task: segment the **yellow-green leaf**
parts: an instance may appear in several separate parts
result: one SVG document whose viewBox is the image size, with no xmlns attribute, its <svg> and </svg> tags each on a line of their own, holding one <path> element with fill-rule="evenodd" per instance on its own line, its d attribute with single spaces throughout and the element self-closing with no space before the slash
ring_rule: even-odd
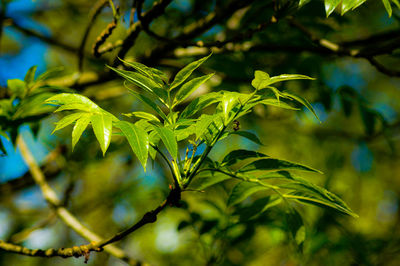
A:
<svg viewBox="0 0 400 266">
<path fill-rule="evenodd" d="M 102 114 L 94 114 L 90 118 L 94 133 L 100 145 L 102 151 L 104 156 L 106 150 L 107 150 L 111 140 L 112 130 L 112 119 L 110 116 Z"/>
</svg>

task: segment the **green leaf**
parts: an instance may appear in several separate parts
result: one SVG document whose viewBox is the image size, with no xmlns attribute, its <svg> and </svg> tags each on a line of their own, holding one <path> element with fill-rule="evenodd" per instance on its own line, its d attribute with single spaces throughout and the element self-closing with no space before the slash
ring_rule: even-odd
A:
<svg viewBox="0 0 400 266">
<path fill-rule="evenodd" d="M 284 81 L 295 80 L 303 79 L 310 80 L 315 80 L 315 78 L 312 78 L 305 75 L 295 74 L 282 74 L 278 76 L 271 77 L 268 85 L 269 85 L 280 82 Z"/>
<path fill-rule="evenodd" d="M 149 121 L 153 121 L 160 122 L 160 121 L 157 117 L 152 114 L 146 112 L 136 111 L 137 112 L 133 112 L 124 114 L 122 114 L 128 117 L 136 116 L 136 117 L 144 119 Z"/>
<path fill-rule="evenodd" d="M 202 137 L 203 137 L 204 134 L 209 133 L 206 131 L 208 128 L 219 116 L 218 114 L 211 115 L 203 114 L 196 123 L 194 127 L 194 132 L 196 135 L 196 141 Z"/>
<path fill-rule="evenodd" d="M 210 74 L 201 77 L 195 78 L 189 81 L 182 85 L 182 86 L 179 90 L 175 96 L 174 105 L 178 104 L 184 100 L 196 90 L 198 89 L 198 87 L 212 77 L 215 74 Z"/>
<path fill-rule="evenodd" d="M 243 201 L 248 197 L 253 194 L 259 191 L 270 189 L 267 187 L 261 186 L 260 184 L 251 182 L 240 182 L 234 187 L 228 199 L 228 206 L 232 206 L 237 204 Z"/>
<path fill-rule="evenodd" d="M 392 14 L 392 10 L 391 5 L 389 0 L 382 0 L 382 1 L 387 12 L 389 16 L 390 18 Z"/>
<path fill-rule="evenodd" d="M 169 90 L 173 90 L 174 88 L 178 86 L 186 80 L 192 73 L 195 69 L 196 69 L 205 61 L 211 56 L 211 54 L 191 63 L 186 66 L 177 73 L 173 81 L 170 86 Z"/>
<path fill-rule="evenodd" d="M 180 118 L 187 118 L 191 117 L 201 110 L 202 110 L 212 104 L 217 102 L 221 100 L 221 93 L 217 92 L 213 92 L 201 96 L 193 100 L 182 112 Z"/>
<path fill-rule="evenodd" d="M 200 191 L 205 189 L 216 184 L 232 178 L 232 177 L 229 176 L 219 172 L 213 171 L 206 171 L 208 172 L 203 172 L 196 176 L 190 184 L 188 189 L 200 190 Z"/>
<path fill-rule="evenodd" d="M 295 182 L 277 185 L 281 188 L 290 189 L 294 191 L 283 195 L 285 198 L 299 200 L 297 201 L 308 203 L 322 207 L 329 207 L 341 212 L 349 215 L 353 217 L 358 217 L 345 203 L 345 202 L 335 195 L 325 189 L 315 185 L 305 180 L 297 178 Z"/>
<path fill-rule="evenodd" d="M 201 137 L 200 138 L 206 142 L 204 143 L 211 144 L 214 140 L 215 142 L 215 138 L 220 132 L 224 126 L 223 119 L 220 113 L 216 113 L 209 118 L 213 121 L 211 121 L 202 133 Z M 200 126 L 206 126 L 208 121 L 204 121 L 204 125 L 195 126 L 196 134 L 198 134 L 197 131 Z M 226 134 L 221 136 L 220 136 L 219 140 L 220 140 L 227 136 Z M 202 117 L 205 116 L 204 114 Z"/>
<path fill-rule="evenodd" d="M 318 121 L 321 122 L 318 116 L 313 108 L 309 102 L 304 98 L 298 95 L 296 95 L 292 93 L 282 92 L 282 94 L 286 97 L 293 99 L 304 106 L 310 111 L 311 111 Z"/>
<path fill-rule="evenodd" d="M 325 6 L 326 16 L 328 17 L 336 8 L 341 2 L 341 0 L 325 0 Z"/>
<path fill-rule="evenodd" d="M 303 6 L 309 2 L 311 1 L 309 0 L 300 0 L 299 3 L 299 8 Z"/>
<path fill-rule="evenodd" d="M 76 144 L 77 144 L 83 132 L 87 127 L 90 122 L 91 118 L 92 115 L 87 113 L 83 115 L 76 121 L 72 133 L 72 149 L 73 151 Z"/>
<path fill-rule="evenodd" d="M 239 219 L 241 222 L 250 220 L 252 217 L 265 211 L 265 206 L 271 202 L 271 196 L 267 196 L 256 200 L 248 206 L 239 206 L 235 208 L 234 215 L 239 215 L 240 217 Z"/>
<path fill-rule="evenodd" d="M 229 133 L 231 135 L 238 135 L 243 137 L 259 145 L 264 145 L 260 140 L 255 134 L 248 131 L 234 131 Z"/>
<path fill-rule="evenodd" d="M 112 119 L 110 116 L 102 114 L 95 114 L 90 117 L 90 118 L 94 133 L 100 145 L 102 151 L 104 155 L 110 143 L 112 134 Z"/>
<path fill-rule="evenodd" d="M 130 66 L 142 74 L 152 79 L 162 86 L 164 84 L 163 79 L 166 78 L 165 74 L 161 71 L 157 69 L 149 67 L 148 67 L 145 65 L 138 62 L 130 62 L 123 60 L 119 58 L 119 60 L 126 64 L 126 65 Z"/>
<path fill-rule="evenodd" d="M 146 166 L 148 157 L 149 145 L 149 136 L 145 130 L 131 123 L 124 121 L 120 121 L 114 124 L 121 129 L 122 133 L 124 134 L 128 141 L 133 151 L 138 158 L 146 172 Z"/>
<path fill-rule="evenodd" d="M 32 66 L 27 72 L 25 76 L 24 80 L 27 85 L 27 86 L 31 86 L 34 81 L 35 74 L 37 67 L 38 66 Z"/>
<path fill-rule="evenodd" d="M 342 2 L 342 6 L 341 15 L 342 15 L 349 11 L 349 10 L 353 10 L 365 2 L 367 0 L 343 0 Z"/>
<path fill-rule="evenodd" d="M 99 106 L 86 97 L 78 94 L 68 93 L 62 93 L 54 96 L 46 100 L 46 103 L 50 104 L 59 105 L 65 105 L 64 109 L 61 110 L 67 110 L 78 109 L 83 111 L 92 112 L 98 112 L 102 109 Z M 74 108 L 69 109 L 68 106 L 74 106 Z"/>
<path fill-rule="evenodd" d="M 165 127 L 160 127 L 154 126 L 154 128 L 160 137 L 170 154 L 175 161 L 177 159 L 178 151 L 178 147 L 177 142 L 175 138 L 174 132 L 170 129 Z"/>
<path fill-rule="evenodd" d="M 56 126 L 52 133 L 52 134 L 56 131 L 61 129 L 71 124 L 84 115 L 86 113 L 80 112 L 72 114 L 63 117 L 60 121 L 56 122 Z"/>
<path fill-rule="evenodd" d="M 254 75 L 255 77 L 252 81 L 252 86 L 258 90 L 265 88 L 270 84 L 270 77 L 268 73 L 258 70 L 256 70 Z"/>
<path fill-rule="evenodd" d="M 24 81 L 17 79 L 11 79 L 7 80 L 7 86 L 10 91 L 11 91 L 12 95 L 13 96 L 17 97 L 22 98 L 25 96 L 27 89 L 26 83 Z"/>
<path fill-rule="evenodd" d="M 269 156 L 262 153 L 250 150 L 238 149 L 239 150 L 234 150 L 230 152 L 224 157 L 222 161 L 221 166 L 230 166 L 235 164 L 240 161 L 251 158 L 258 158 L 269 157 Z"/>
<path fill-rule="evenodd" d="M 62 66 L 58 67 L 55 67 L 48 70 L 42 74 L 36 79 L 36 82 L 43 81 L 47 79 L 55 77 L 60 72 L 64 70 L 64 67 Z"/>
<path fill-rule="evenodd" d="M 128 81 L 132 83 L 153 95 L 157 97 L 164 103 L 166 103 L 168 96 L 167 91 L 163 89 L 160 85 L 152 79 L 148 77 L 137 72 L 128 71 L 124 70 L 117 69 L 110 66 L 107 66 L 111 69 L 124 78 Z"/>
<path fill-rule="evenodd" d="M 232 92 L 226 92 L 224 91 L 220 105 L 219 105 L 223 114 L 224 118 L 224 122 L 225 124 L 229 122 L 231 117 L 231 112 L 234 107 L 240 105 L 239 100 L 240 94 Z"/>
<path fill-rule="evenodd" d="M 305 228 L 302 217 L 300 215 L 294 208 L 290 208 L 287 214 L 286 215 L 287 225 L 293 239 L 302 251 L 302 246 L 304 242 L 306 237 L 306 233 Z"/>
<path fill-rule="evenodd" d="M 147 97 L 136 92 L 132 90 L 129 90 L 134 96 L 147 105 L 159 114 L 165 121 L 169 121 L 167 117 L 158 105 L 152 100 Z"/>
<path fill-rule="evenodd" d="M 282 101 L 275 99 L 263 99 L 265 100 L 261 100 L 259 103 L 266 105 L 274 106 L 277 107 L 285 109 L 294 110 L 300 110 L 300 109 L 293 107 L 286 103 Z"/>
<path fill-rule="evenodd" d="M 242 167 L 239 171 L 240 172 L 259 171 L 257 170 L 268 171 L 292 170 L 300 170 L 321 173 L 321 172 L 317 170 L 307 166 L 283 160 L 272 158 L 264 158 L 266 159 L 262 159 L 255 161 L 254 161 Z"/>
</svg>

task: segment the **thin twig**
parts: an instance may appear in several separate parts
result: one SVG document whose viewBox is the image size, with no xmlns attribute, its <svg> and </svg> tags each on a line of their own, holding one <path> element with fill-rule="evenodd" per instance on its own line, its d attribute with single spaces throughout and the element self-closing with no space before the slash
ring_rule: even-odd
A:
<svg viewBox="0 0 400 266">
<path fill-rule="evenodd" d="M 92 242 L 100 242 L 102 238 L 87 228 L 74 216 L 64 207 L 60 206 L 61 202 L 54 191 L 47 182 L 40 168 L 35 161 L 30 151 L 21 136 L 20 136 L 17 141 L 22 156 L 28 166 L 33 178 L 38 185 L 42 192 L 43 196 L 49 205 L 53 208 L 56 213 L 64 222 L 68 226 L 84 238 Z M 44 251 L 36 250 L 27 250 L 23 248 L 21 249 L 8 245 L 5 247 L 13 248 L 13 250 L 22 254 L 33 256 L 61 256 L 63 257 L 82 256 L 91 251 L 101 251 L 101 248 L 95 246 L 91 242 L 91 244 L 70 248 L 56 250 L 52 249 Z M 103 248 L 110 254 L 130 264 L 136 263 L 133 259 L 129 258 L 122 250 L 114 246 L 110 246 Z"/>
<path fill-rule="evenodd" d="M 61 48 L 68 52 L 77 53 L 78 49 L 78 48 L 60 41 L 56 38 L 48 37 L 30 29 L 25 28 L 17 23 L 15 20 L 11 19 L 12 26 L 19 31 L 27 35 L 35 37 L 41 40 L 42 41 L 54 46 Z"/>
<path fill-rule="evenodd" d="M 82 40 L 79 47 L 78 54 L 78 68 L 79 72 L 81 72 L 83 67 L 84 55 L 84 48 L 90 31 L 94 24 L 96 19 L 106 5 L 108 1 L 109 0 L 98 0 L 95 4 L 92 10 L 89 15 L 89 22 L 86 27 Z"/>
</svg>

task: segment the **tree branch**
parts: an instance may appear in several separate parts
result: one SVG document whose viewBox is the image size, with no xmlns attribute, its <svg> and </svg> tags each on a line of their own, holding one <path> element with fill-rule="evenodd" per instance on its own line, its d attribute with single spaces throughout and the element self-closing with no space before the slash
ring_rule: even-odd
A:
<svg viewBox="0 0 400 266">
<path fill-rule="evenodd" d="M 74 216 L 64 207 L 60 206 L 61 202 L 58 198 L 54 190 L 50 187 L 38 165 L 36 163 L 32 155 L 21 136 L 20 136 L 17 141 L 19 147 L 23 158 L 27 164 L 34 180 L 38 184 L 47 203 L 54 209 L 56 213 L 64 222 L 68 226 L 84 238 L 93 242 L 99 242 L 102 238 L 87 228 Z M 58 254 L 63 257 L 82 256 L 91 251 L 101 251 L 101 248 L 94 246 L 93 243 L 85 245 L 78 247 L 56 250 L 52 249 L 44 251 L 38 251 L 34 252 L 32 250 L 20 249 L 17 247 L 6 245 L 5 248 L 10 248 L 15 251 L 22 252 L 21 254 L 33 256 L 44 256 L 47 254 L 52 254 L 52 256 L 58 256 Z M 112 246 L 109 246 L 104 249 L 112 255 L 130 264 L 135 264 L 135 261 L 127 256 L 123 251 L 116 247 Z M 66 249 L 68 252 L 61 251 Z"/>
<path fill-rule="evenodd" d="M 363 58 L 367 60 L 379 71 L 387 75 L 391 76 L 400 77 L 400 71 L 392 70 L 379 63 L 374 57 L 375 56 L 385 54 L 390 54 L 394 50 L 400 47 L 400 38 L 397 37 L 384 45 L 380 45 L 379 47 L 374 47 L 372 48 L 369 46 L 357 49 L 350 49 L 339 44 L 335 43 L 323 38 L 320 38 L 310 31 L 300 23 L 292 18 L 289 20 L 289 24 L 298 29 L 302 32 L 314 43 L 320 47 L 326 49 L 332 53 L 332 54 L 348 56 L 355 58 Z M 361 42 L 354 42 L 359 44 Z M 380 38 L 376 38 L 375 40 Z"/>
<path fill-rule="evenodd" d="M 27 35 L 38 38 L 39 39 L 44 42 L 49 44 L 60 48 L 66 51 L 74 53 L 77 53 L 78 50 L 79 49 L 73 46 L 62 42 L 55 38 L 48 37 L 29 29 L 25 28 L 17 23 L 14 19 L 11 19 L 12 26 L 19 31 Z"/>
<path fill-rule="evenodd" d="M 87 25 L 82 39 L 78 50 L 78 68 L 79 72 L 81 72 L 83 67 L 84 55 L 84 48 L 90 31 L 93 26 L 96 19 L 106 5 L 108 1 L 109 0 L 98 0 L 95 4 L 92 10 L 89 15 L 89 22 Z"/>
<path fill-rule="evenodd" d="M 119 63 L 118 62 L 117 58 L 119 57 L 120 58 L 124 58 L 126 54 L 129 50 L 134 44 L 142 28 L 142 21 L 137 21 L 139 22 L 134 23 L 129 32 L 127 36 L 123 41 L 122 47 L 120 51 L 119 50 L 118 55 L 114 62 L 114 65 Z M 165 9 L 172 1 L 173 0 L 158 0 L 160 1 L 154 3 L 153 7 L 147 12 L 144 14 L 142 18 L 143 23 L 149 23 L 156 18 L 160 16 L 164 13 Z"/>
</svg>

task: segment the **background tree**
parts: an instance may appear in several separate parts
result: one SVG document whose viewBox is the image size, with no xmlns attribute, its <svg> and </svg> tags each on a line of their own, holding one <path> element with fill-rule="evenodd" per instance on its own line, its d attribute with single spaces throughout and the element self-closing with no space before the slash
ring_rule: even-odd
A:
<svg viewBox="0 0 400 266">
<path fill-rule="evenodd" d="M 197 92 L 197 96 L 212 91 L 226 90 L 246 93 L 250 91 L 255 69 L 260 69 L 274 76 L 284 73 L 298 73 L 317 78 L 317 81 L 291 81 L 277 87 L 302 95 L 309 100 L 323 123 L 318 122 L 309 111 L 295 113 L 274 107 L 257 106 L 251 116 L 239 120 L 240 128 L 257 134 L 264 145 L 260 146 L 240 137 L 228 143 L 222 142 L 210 155 L 213 160 L 221 160 L 230 150 L 242 148 L 310 165 L 322 170 L 326 175 L 307 175 L 307 179 L 341 196 L 361 218 L 353 219 L 327 209 L 293 205 L 299 212 L 286 219 L 286 210 L 280 205 L 264 209 L 268 202 L 263 191 L 255 193 L 234 208 L 227 206 L 229 196 L 237 181 L 228 180 L 207 188 L 206 192 L 184 192 L 180 208 L 167 208 L 154 224 L 146 226 L 118 242 L 119 248 L 109 246 L 107 252 L 92 253 L 88 264 L 122 264 L 121 259 L 133 264 L 139 261 L 151 264 L 211 264 L 244 265 L 283 264 L 334 265 L 340 264 L 395 265 L 399 258 L 399 198 L 397 140 L 399 122 L 398 63 L 399 34 L 397 1 L 174 1 L 99 1 L 95 3 L 76 1 L 1 1 L 1 7 L 0 110 L 3 156 L 0 160 L 0 238 L 9 243 L 20 244 L 29 248 L 69 247 L 88 242 L 80 237 L 96 241 L 101 238 L 87 228 L 107 237 L 134 224 L 149 210 L 159 205 L 170 192 L 167 165 L 158 162 L 144 172 L 125 141 L 117 137 L 112 141 L 105 158 L 93 132 L 87 129 L 72 153 L 69 127 L 50 135 L 56 121 L 64 116 L 51 115 L 52 107 L 40 104 L 55 93 L 80 92 L 113 114 L 148 109 L 127 92 L 118 76 L 104 65 L 131 70 L 117 58 L 140 63 L 162 70 L 171 78 L 188 63 L 214 53 L 193 75 L 216 73 Z M 0 250 L 0 261 L 3 265 L 73 263 L 72 259 L 27 257 Z M 298 227 L 300 219 L 305 223 L 305 241 L 296 241 L 289 229 Z M 23 94 L 30 90 L 40 92 L 25 98 Z M 15 152 L 11 144 L 17 141 L 20 146 Z M 33 69 L 28 71 L 32 65 L 37 65 L 36 78 Z M 183 111 L 190 99 L 181 105 Z M 62 71 L 52 68 L 64 66 Z M 97 248 L 87 245 L 88 250 Z"/>
</svg>

